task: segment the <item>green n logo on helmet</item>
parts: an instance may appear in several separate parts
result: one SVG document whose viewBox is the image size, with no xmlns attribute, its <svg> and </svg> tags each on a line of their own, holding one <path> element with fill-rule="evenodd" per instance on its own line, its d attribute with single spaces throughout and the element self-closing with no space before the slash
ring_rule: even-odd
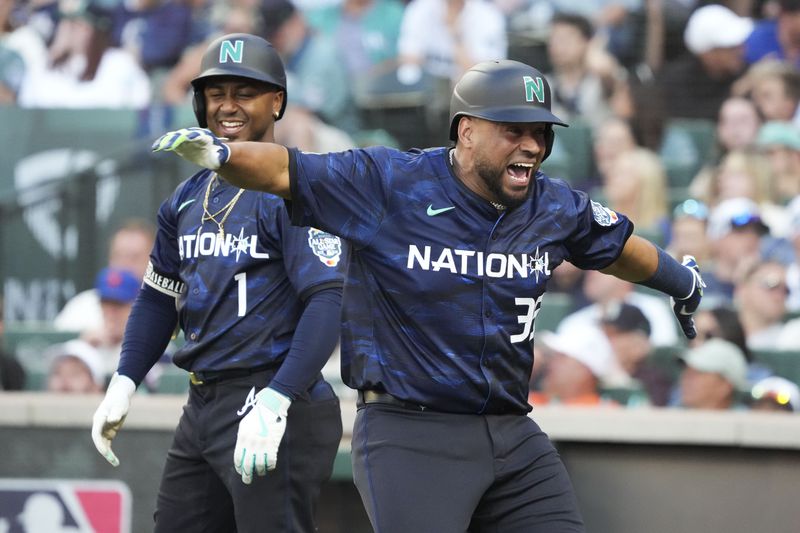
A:
<svg viewBox="0 0 800 533">
<path fill-rule="evenodd" d="M 227 63 L 229 60 L 235 63 L 241 63 L 243 56 L 244 40 L 229 41 L 227 40 L 222 42 L 220 49 L 219 63 Z"/>
<path fill-rule="evenodd" d="M 526 102 L 533 102 L 534 98 L 540 103 L 544 103 L 545 99 L 544 82 L 542 78 L 540 77 L 533 78 L 529 76 L 523 76 L 524 86 L 525 84 Z"/>
</svg>

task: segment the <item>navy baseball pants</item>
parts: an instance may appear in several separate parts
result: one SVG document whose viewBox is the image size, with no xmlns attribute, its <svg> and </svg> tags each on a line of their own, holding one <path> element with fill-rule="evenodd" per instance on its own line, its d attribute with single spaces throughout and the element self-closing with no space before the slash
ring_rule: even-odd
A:
<svg viewBox="0 0 800 533">
<path fill-rule="evenodd" d="M 310 533 L 316 531 L 314 514 L 322 484 L 329 479 L 342 434 L 341 416 L 339 403 L 329 384 L 320 380 L 310 390 L 308 395 L 293 401 L 288 412 L 286 431 L 279 449 L 276 469 L 267 472 L 266 476 L 254 476 L 251 485 L 244 484 L 234 468 L 233 455 L 239 422 L 251 407 L 243 408 L 252 387 L 257 393 L 271 378 L 275 371 L 267 371 L 206 385 L 191 385 L 190 393 L 168 454 L 158 495 L 154 531 L 158 533 L 249 533 Z"/>
<path fill-rule="evenodd" d="M 585 531 L 569 477 L 552 443 L 533 420 L 523 415 L 472 415 L 410 410 L 400 406 L 373 403 L 359 406 L 352 437 L 352 458 L 355 481 L 375 533 L 581 533 Z"/>
</svg>

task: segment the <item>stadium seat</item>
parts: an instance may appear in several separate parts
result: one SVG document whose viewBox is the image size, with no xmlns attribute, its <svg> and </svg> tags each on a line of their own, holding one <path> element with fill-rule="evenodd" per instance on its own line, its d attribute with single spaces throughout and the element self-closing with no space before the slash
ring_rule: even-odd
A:
<svg viewBox="0 0 800 533">
<path fill-rule="evenodd" d="M 30 322 L 12 322 L 6 324 L 3 336 L 4 346 L 7 352 L 13 354 L 23 367 L 26 373 L 26 390 L 44 390 L 49 363 L 45 354 L 48 347 L 79 337 L 78 332 L 70 331 L 56 331 L 50 323 Z"/>
</svg>

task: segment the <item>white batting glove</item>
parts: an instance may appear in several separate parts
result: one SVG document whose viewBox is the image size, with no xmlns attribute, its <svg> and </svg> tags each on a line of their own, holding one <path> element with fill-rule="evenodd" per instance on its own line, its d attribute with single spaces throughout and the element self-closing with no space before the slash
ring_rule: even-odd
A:
<svg viewBox="0 0 800 533">
<path fill-rule="evenodd" d="M 93 416 L 92 433 L 92 439 L 97 450 L 114 467 L 119 466 L 119 461 L 111 449 L 111 442 L 121 428 L 130 406 L 130 401 L 136 389 L 135 383 L 126 376 L 114 373 L 109 385 L 105 396 Z"/>
<path fill-rule="evenodd" d="M 256 395 L 257 400 L 251 411 L 240 421 L 234 453 L 234 466 L 237 473 L 241 475 L 244 484 L 250 484 L 255 473 L 261 476 L 266 474 L 267 470 L 273 470 L 276 466 L 278 450 L 286 428 L 286 419 L 291 400 L 287 397 L 268 387 L 263 389 Z"/>
<path fill-rule="evenodd" d="M 151 148 L 153 152 L 170 151 L 195 164 L 208 169 L 217 170 L 230 159 L 230 148 L 222 141 L 228 139 L 216 137 L 210 130 L 196 127 L 184 128 L 166 133 L 154 142 Z"/>
</svg>

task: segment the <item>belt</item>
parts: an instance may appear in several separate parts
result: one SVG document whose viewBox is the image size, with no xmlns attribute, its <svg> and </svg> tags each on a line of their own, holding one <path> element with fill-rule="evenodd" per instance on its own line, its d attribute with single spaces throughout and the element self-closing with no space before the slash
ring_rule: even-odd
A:
<svg viewBox="0 0 800 533">
<path fill-rule="evenodd" d="M 189 380 L 192 385 L 206 385 L 225 380 L 248 376 L 266 370 L 277 367 L 279 365 L 273 364 L 250 368 L 217 370 L 189 372 Z"/>
<path fill-rule="evenodd" d="M 392 405 L 415 411 L 420 411 L 420 412 L 428 410 L 426 406 L 405 401 L 397 398 L 388 393 L 372 390 L 358 390 L 358 405 L 360 406 L 368 404 L 383 404 Z"/>
</svg>

